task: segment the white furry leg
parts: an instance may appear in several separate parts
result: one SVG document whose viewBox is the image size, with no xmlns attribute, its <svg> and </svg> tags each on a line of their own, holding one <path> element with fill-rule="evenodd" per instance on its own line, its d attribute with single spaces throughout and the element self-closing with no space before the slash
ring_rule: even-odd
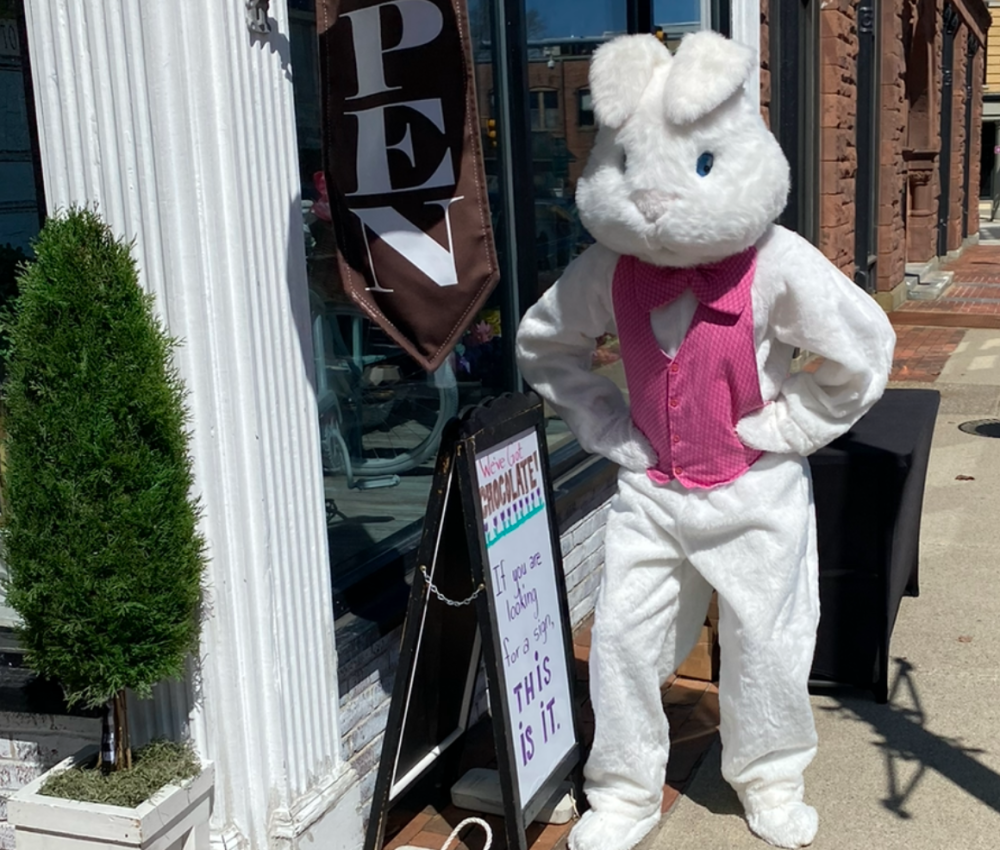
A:
<svg viewBox="0 0 1000 850">
<path fill-rule="evenodd" d="M 747 812 L 747 822 L 752 831 L 771 845 L 792 850 L 811 844 L 816 835 L 818 827 L 818 816 L 815 809 L 802 802 L 790 802 L 783 805 L 753 813 Z"/>
<path fill-rule="evenodd" d="M 674 670 L 694 645 L 706 614 L 712 588 L 688 564 L 670 528 L 669 518 L 654 512 L 655 506 L 636 485 L 654 487 L 644 474 L 623 473 L 608 519 L 605 543 L 605 567 L 595 613 L 590 658 L 590 691 L 595 717 L 594 739 L 584 770 L 584 789 L 593 814 L 579 824 L 574 850 L 622 850 L 635 844 L 654 822 L 645 820 L 661 809 L 670 734 L 660 692 L 661 678 Z M 645 824 L 630 842 L 624 839 L 634 824 Z M 589 833 L 608 834 L 608 842 L 588 839 Z"/>
<path fill-rule="evenodd" d="M 660 819 L 661 814 L 659 810 L 648 816 L 639 820 L 617 812 L 602 812 L 592 809 L 586 812 L 572 830 L 568 840 L 570 850 L 630 850 L 650 832 Z"/>
</svg>

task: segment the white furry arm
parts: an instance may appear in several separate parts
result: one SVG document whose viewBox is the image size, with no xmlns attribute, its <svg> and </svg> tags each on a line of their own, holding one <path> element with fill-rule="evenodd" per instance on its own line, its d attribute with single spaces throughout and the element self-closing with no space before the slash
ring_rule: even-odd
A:
<svg viewBox="0 0 1000 850">
<path fill-rule="evenodd" d="M 808 455 L 845 433 L 883 394 L 891 369 L 896 336 L 886 315 L 875 301 L 849 280 L 812 245 L 794 233 L 776 227 L 771 247 L 777 249 L 781 281 L 768 315 L 772 334 L 779 340 L 825 358 L 815 374 L 799 373 L 785 379 L 775 400 L 739 423 L 736 430 L 744 444 L 761 450 Z"/>
<path fill-rule="evenodd" d="M 596 339 L 615 330 L 610 288 L 619 255 L 600 245 L 593 245 L 571 263 L 560 278 L 527 312 L 521 321 L 517 335 L 517 355 L 519 367 L 526 380 L 562 417 L 586 451 L 600 454 L 630 470 L 642 471 L 656 464 L 656 455 L 643 436 L 634 425 L 627 405 L 618 386 L 609 379 L 591 370 Z"/>
</svg>

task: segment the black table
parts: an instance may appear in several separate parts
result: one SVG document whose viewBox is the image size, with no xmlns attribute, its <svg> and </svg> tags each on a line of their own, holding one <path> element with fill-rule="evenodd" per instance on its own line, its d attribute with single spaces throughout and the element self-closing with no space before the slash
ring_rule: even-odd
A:
<svg viewBox="0 0 1000 850">
<path fill-rule="evenodd" d="M 940 395 L 936 390 L 890 389 L 847 434 L 810 456 L 817 520 L 821 614 L 811 678 L 854 685 L 873 690 L 878 703 L 887 702 L 889 642 L 902 596 L 918 595 L 919 534 L 926 472 Z"/>
</svg>

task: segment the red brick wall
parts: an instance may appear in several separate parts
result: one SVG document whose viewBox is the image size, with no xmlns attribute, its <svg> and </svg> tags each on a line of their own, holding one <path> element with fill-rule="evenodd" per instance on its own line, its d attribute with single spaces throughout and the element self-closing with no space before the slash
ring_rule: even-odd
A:
<svg viewBox="0 0 1000 850">
<path fill-rule="evenodd" d="M 534 88 L 550 88 L 560 91 L 561 124 L 559 129 L 553 131 L 556 136 L 564 136 L 567 147 L 575 159 L 569 166 L 569 190 L 573 192 L 594 144 L 596 129 L 593 125 L 581 127 L 579 123 L 579 90 L 589 88 L 590 57 L 572 57 L 557 61 L 554 69 L 548 69 L 545 62 L 532 62 L 529 66 L 529 87 Z"/>
<path fill-rule="evenodd" d="M 908 189 L 906 239 L 906 258 L 909 263 L 922 263 L 933 259 L 936 254 L 938 209 L 940 190 L 940 156 L 942 23 L 943 0 L 910 0 L 904 6 L 904 16 L 913 26 L 911 52 L 907 57 L 908 99 L 909 110 L 906 148 L 908 152 Z"/>
<path fill-rule="evenodd" d="M 852 279 L 854 274 L 855 186 L 857 167 L 856 136 L 856 75 L 858 44 L 856 26 L 857 0 L 831 0 L 820 12 L 821 84 L 821 139 L 820 148 L 821 168 L 820 247 L 829 259 Z"/>
<path fill-rule="evenodd" d="M 890 291 L 904 280 L 906 257 L 906 243 L 904 219 L 907 185 L 907 165 L 903 156 L 907 141 L 908 106 L 905 87 L 906 59 L 904 55 L 903 28 L 899 10 L 891 4 L 884 3 L 880 23 L 882 58 L 881 67 L 880 108 L 881 120 L 880 129 L 877 291 Z"/>
<path fill-rule="evenodd" d="M 555 137 L 564 139 L 573 159 L 569 164 L 567 195 L 571 195 L 584 168 L 595 138 L 596 126 L 579 126 L 578 91 L 589 87 L 588 79 L 590 63 L 590 56 L 557 58 L 552 69 L 545 60 L 530 61 L 528 68 L 528 85 L 530 89 L 549 89 L 558 92 L 558 123 L 547 132 Z M 492 65 L 483 63 L 476 66 L 476 80 L 477 102 L 481 124 L 485 124 L 488 117 L 499 118 L 490 108 L 490 95 L 493 88 L 493 76 Z M 484 151 L 487 159 L 496 158 L 496 151 L 487 142 Z"/>
<path fill-rule="evenodd" d="M 948 251 L 954 251 L 962 246 L 962 211 L 965 205 L 964 186 L 965 116 L 966 96 L 965 92 L 966 70 L 968 61 L 967 50 L 968 29 L 965 25 L 958 27 L 954 42 L 953 100 L 951 154 L 950 168 L 951 172 L 947 214 L 948 216 L 947 241 Z"/>
<path fill-rule="evenodd" d="M 979 195 L 982 135 L 979 129 L 982 125 L 983 101 L 983 85 L 985 45 L 980 45 L 974 60 L 973 77 L 973 90 L 972 143 L 970 151 L 970 167 L 968 204 L 968 234 L 976 234 L 979 230 Z"/>
<path fill-rule="evenodd" d="M 760 0 L 761 14 L 760 53 L 760 96 L 761 110 L 765 123 L 770 127 L 769 116 L 769 111 L 771 99 L 770 60 L 769 33 L 769 0 Z"/>
</svg>

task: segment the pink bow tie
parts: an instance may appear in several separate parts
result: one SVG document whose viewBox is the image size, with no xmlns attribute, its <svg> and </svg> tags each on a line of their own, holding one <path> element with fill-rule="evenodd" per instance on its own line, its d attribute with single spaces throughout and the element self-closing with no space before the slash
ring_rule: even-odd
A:
<svg viewBox="0 0 1000 850">
<path fill-rule="evenodd" d="M 639 277 L 643 284 L 637 288 L 636 294 L 645 310 L 651 311 L 670 303 L 690 288 L 700 304 L 732 317 L 737 317 L 743 312 L 750 288 L 738 286 L 747 276 L 755 274 L 756 248 L 750 249 L 715 263 L 686 268 L 658 266 L 642 263 L 644 274 Z"/>
</svg>

